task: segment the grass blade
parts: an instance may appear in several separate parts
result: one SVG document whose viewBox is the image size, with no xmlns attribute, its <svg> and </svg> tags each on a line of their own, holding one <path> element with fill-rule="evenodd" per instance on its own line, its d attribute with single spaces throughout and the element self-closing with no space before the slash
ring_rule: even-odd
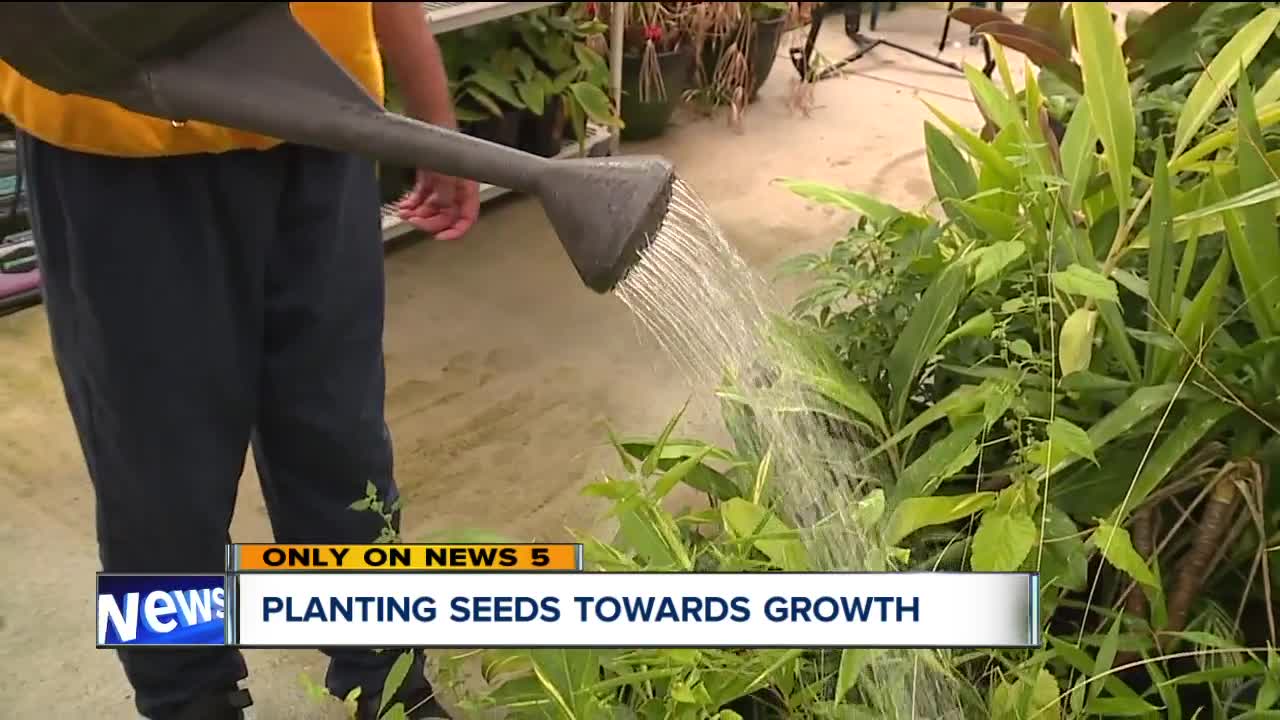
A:
<svg viewBox="0 0 1280 720">
<path fill-rule="evenodd" d="M 1151 240 L 1148 255 L 1149 300 L 1152 305 L 1148 325 L 1149 331 L 1156 333 L 1176 327 L 1180 298 L 1174 295 L 1175 275 L 1171 211 L 1171 187 L 1166 156 L 1163 143 L 1157 143 L 1157 155 L 1152 199 L 1149 223 Z M 1157 356 L 1166 352 L 1152 345 L 1147 345 L 1145 366 L 1147 382 L 1153 381 Z"/>
</svg>

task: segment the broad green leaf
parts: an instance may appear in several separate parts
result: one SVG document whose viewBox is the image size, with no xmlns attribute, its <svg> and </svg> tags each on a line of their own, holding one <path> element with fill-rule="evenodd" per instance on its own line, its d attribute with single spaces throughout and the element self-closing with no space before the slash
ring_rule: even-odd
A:
<svg viewBox="0 0 1280 720">
<path fill-rule="evenodd" d="M 1013 128 L 1022 123 L 1020 110 L 995 84 L 976 67 L 966 64 L 964 70 L 974 98 L 983 114 L 1001 131 Z"/>
<path fill-rule="evenodd" d="M 1043 585 L 1053 584 L 1064 589 L 1076 591 L 1084 589 L 1087 585 L 1088 561 L 1089 557 L 1084 541 L 1078 534 L 1078 528 L 1069 515 L 1052 503 L 1046 502 L 1043 521 L 1041 565 L 1037 569 L 1041 574 Z"/>
<path fill-rule="evenodd" d="M 1212 399 L 1191 406 L 1183 416 L 1173 421 L 1168 433 L 1144 464 L 1130 491 L 1128 502 L 1122 507 L 1118 507 L 1110 519 L 1113 524 L 1123 524 L 1132 512 L 1164 482 L 1171 478 L 1174 468 L 1187 454 L 1198 446 L 1209 431 L 1236 409 L 1233 405 Z"/>
<path fill-rule="evenodd" d="M 973 538 L 972 544 L 971 567 L 976 572 L 1012 572 L 1018 570 L 1036 543 L 1039 532 L 1035 521 L 1023 512 L 994 510 L 983 513 L 978 529 Z"/>
<path fill-rule="evenodd" d="M 647 565 L 669 569 L 680 568 L 684 565 L 677 553 L 673 550 L 643 501 L 637 498 L 620 501 L 613 511 L 619 522 L 619 538 L 629 549 L 634 551 Z"/>
<path fill-rule="evenodd" d="M 996 687 L 991 700 L 991 720 L 1059 720 L 1061 713 L 1059 705 L 1060 688 L 1053 674 L 1042 668 L 1037 673 L 1033 682 L 1021 677 L 1014 683 L 1002 682 Z"/>
<path fill-rule="evenodd" d="M 1260 108 L 1268 105 L 1280 99 L 1280 68 L 1272 73 L 1268 79 L 1255 95 L 1255 102 Z"/>
<path fill-rule="evenodd" d="M 1104 520 L 1094 531 L 1091 537 L 1091 542 L 1112 566 L 1148 587 L 1158 588 L 1158 584 L 1153 573 L 1133 546 L 1129 531 Z"/>
<path fill-rule="evenodd" d="M 884 434 L 888 434 L 888 428 L 878 403 L 832 349 L 826 337 L 815 330 L 799 323 L 778 318 L 774 320 L 772 340 L 785 346 L 777 358 L 781 369 L 796 376 L 804 383 L 829 400 L 840 405 L 859 416 Z"/>
<path fill-rule="evenodd" d="M 1079 264 L 1073 264 L 1065 270 L 1053 273 L 1052 278 L 1054 286 L 1060 291 L 1069 294 L 1082 296 L 1101 301 L 1118 302 L 1118 292 L 1114 281 L 1092 270 L 1087 269 Z"/>
<path fill-rule="evenodd" d="M 1242 28 L 1237 31 L 1210 63 L 1191 90 L 1179 118 L 1175 134 L 1175 148 L 1172 154 L 1174 158 L 1180 156 L 1207 119 L 1219 106 L 1223 98 L 1239 76 L 1243 68 L 1247 67 L 1272 35 L 1280 21 L 1280 10 L 1272 8 L 1260 13 Z"/>
<path fill-rule="evenodd" d="M 620 128 L 623 124 L 613 110 L 611 101 L 602 89 L 597 85 L 587 82 L 576 82 L 570 85 L 569 90 L 577 104 L 591 121 L 604 126 L 614 128 Z"/>
<path fill-rule="evenodd" d="M 1071 454 L 1088 459 L 1096 465 L 1098 465 L 1092 442 L 1087 432 L 1068 420 L 1059 417 L 1054 419 L 1048 424 L 1047 435 L 1049 441 Z"/>
<path fill-rule="evenodd" d="M 1131 204 L 1132 187 L 1131 182 L 1135 149 L 1135 124 L 1130 87 L 1126 73 L 1126 66 L 1109 9 L 1104 4 L 1077 2 L 1071 4 L 1084 77 L 1084 94 L 1087 99 L 1093 126 L 1101 139 L 1114 192 L 1123 216 Z"/>
<path fill-rule="evenodd" d="M 868 528 L 873 526 L 880 522 L 886 508 L 886 503 L 883 490 L 876 489 L 855 503 L 852 510 L 852 515 L 861 527 Z"/>
<path fill-rule="evenodd" d="M 908 498 L 932 494 L 939 484 L 964 468 L 976 458 L 977 450 L 975 441 L 987 426 L 983 415 L 973 415 L 962 420 L 949 435 L 930 446 L 928 450 L 904 469 L 893 489 L 891 505 L 896 505 Z"/>
<path fill-rule="evenodd" d="M 1274 337 L 1280 325 L 1277 315 L 1280 311 L 1280 236 L 1276 233 L 1276 202 L 1262 202 L 1239 211 L 1246 226 L 1243 235 L 1228 238 L 1231 242 L 1231 253 L 1247 302 L 1247 310 L 1260 337 Z M 1247 76 L 1242 74 L 1237 89 L 1241 127 L 1237 152 L 1239 167 L 1240 190 L 1246 191 L 1263 186 L 1276 179 L 1276 169 L 1268 164 L 1262 134 L 1256 120 L 1252 92 Z"/>
<path fill-rule="evenodd" d="M 957 265 L 951 265 L 944 270 L 938 278 L 925 292 L 891 351 L 887 363 L 895 420 L 902 417 L 915 377 L 932 357 L 952 320 L 966 289 L 966 269 Z"/>
<path fill-rule="evenodd" d="M 543 116 L 545 109 L 545 88 L 539 81 L 517 83 L 516 89 L 525 107 L 536 116 Z"/>
<path fill-rule="evenodd" d="M 858 212 L 864 215 L 877 225 L 882 225 L 904 214 L 901 210 L 865 194 L 821 183 L 797 179 L 781 178 L 776 181 L 798 196 L 816 202 Z"/>
<path fill-rule="evenodd" d="M 1148 254 L 1148 299 L 1152 306 L 1149 319 L 1149 330 L 1153 333 L 1167 332 L 1176 326 L 1181 298 L 1175 295 L 1175 259 L 1171 217 L 1172 209 L 1171 188 L 1167 162 L 1163 143 L 1158 143 L 1149 223 L 1150 243 Z M 1156 358 L 1163 355 L 1158 348 L 1149 345 L 1146 349 L 1144 367 L 1148 382 L 1155 381 Z"/>
<path fill-rule="evenodd" d="M 506 78 L 487 68 L 479 68 L 469 76 L 469 80 L 482 88 L 489 93 L 499 98 L 514 108 L 523 108 L 524 104 L 520 100 L 511 81 Z"/>
<path fill-rule="evenodd" d="M 1016 186 L 1019 176 L 1017 169 L 1001 153 L 975 133 L 961 125 L 927 102 L 925 104 L 943 124 L 958 138 L 968 152 L 981 164 L 984 169 L 988 169 L 999 178 L 1003 187 L 1010 188 Z"/>
<path fill-rule="evenodd" d="M 1009 348 L 1011 352 L 1020 357 L 1027 359 L 1034 359 L 1035 353 L 1029 342 L 1024 339 L 1019 338 L 1010 343 Z"/>
<path fill-rule="evenodd" d="M 676 464 L 671 468 L 665 471 L 654 484 L 653 493 L 654 497 L 660 499 L 665 497 L 676 485 L 684 480 L 699 466 L 709 451 L 709 447 L 698 454 L 685 459 Z"/>
<path fill-rule="evenodd" d="M 400 690 L 411 668 L 415 658 L 415 651 L 405 651 L 398 656 L 385 678 L 378 710 L 379 716 L 385 710 Z"/>
<path fill-rule="evenodd" d="M 939 344 L 939 348 L 945 347 L 951 342 L 957 339 L 967 337 L 989 337 L 994 329 L 995 319 L 993 313 L 988 310 L 974 316 L 943 338 Z"/>
<path fill-rule="evenodd" d="M 778 569 L 788 572 L 798 572 L 808 570 L 810 566 L 807 550 L 798 533 L 787 526 L 767 509 L 741 498 L 733 498 L 721 504 L 721 514 L 726 528 L 732 536 L 740 540 L 750 539 L 753 545 L 768 558 Z"/>
<path fill-rule="evenodd" d="M 530 651 L 530 657 L 533 663 L 535 676 L 561 712 L 563 717 L 576 718 L 590 717 L 590 708 L 593 698 L 589 688 L 598 681 L 601 670 L 600 655 L 596 649 L 535 649 Z"/>
<path fill-rule="evenodd" d="M 1083 307 L 1074 311 L 1063 324 L 1059 342 L 1059 363 L 1064 376 L 1088 370 L 1091 363 L 1097 312 Z"/>
<path fill-rule="evenodd" d="M 1068 186 L 1067 208 L 1072 211 L 1079 211 L 1096 164 L 1096 149 L 1097 135 L 1093 128 L 1088 106 L 1087 98 L 1082 98 L 1074 111 L 1065 131 L 1061 147 L 1063 174 Z"/>
<path fill-rule="evenodd" d="M 882 652 L 878 649 L 866 648 L 849 648 L 842 651 L 836 686 L 835 698 L 839 701 L 843 701 L 857 684 L 861 671 L 874 657 Z"/>
<path fill-rule="evenodd" d="M 963 200 L 972 197 L 977 191 L 977 179 L 972 167 L 960 152 L 955 148 L 950 139 L 931 123 L 925 121 L 924 130 L 927 159 L 936 194 L 942 200 L 952 199 Z"/>
<path fill-rule="evenodd" d="M 985 404 L 985 397 L 988 387 L 986 383 L 981 386 L 965 385 L 958 388 L 949 395 L 927 407 L 882 444 L 871 451 L 863 460 L 869 460 L 877 456 L 889 448 L 905 440 L 912 438 L 924 428 L 947 417 L 957 418 L 977 412 Z"/>
<path fill-rule="evenodd" d="M 952 496 L 941 496 L 905 499 L 894 511 L 890 519 L 887 539 L 888 545 L 897 545 L 910 534 L 922 528 L 943 524 L 972 515 L 989 507 L 995 502 L 996 492 L 979 492 L 964 495 Z"/>
<path fill-rule="evenodd" d="M 944 203 L 945 207 L 954 208 L 960 216 L 967 220 L 971 230 L 975 228 L 985 233 L 994 241 L 1010 241 L 1018 232 L 1017 218 L 999 210 L 989 208 L 972 201 L 952 199 Z"/>
<path fill-rule="evenodd" d="M 1026 245 L 1019 241 L 1002 241 L 978 248 L 965 257 L 965 262 L 974 264 L 974 287 L 977 287 L 996 277 L 1009 266 L 1024 256 L 1026 251 Z"/>
</svg>

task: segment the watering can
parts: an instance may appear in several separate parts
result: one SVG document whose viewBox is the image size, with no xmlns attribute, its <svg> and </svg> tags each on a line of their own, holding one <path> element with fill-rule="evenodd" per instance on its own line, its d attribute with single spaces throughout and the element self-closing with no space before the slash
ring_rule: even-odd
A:
<svg viewBox="0 0 1280 720">
<path fill-rule="evenodd" d="M 295 21 L 287 2 L 15 2 L 0 4 L 0 58 L 31 81 L 57 93 L 81 95 L 109 101 L 131 111 L 176 122 L 201 121 L 297 143 L 364 155 L 388 164 L 423 167 L 445 174 L 485 182 L 537 197 L 584 284 L 599 294 L 609 293 L 639 259 L 666 217 L 675 177 L 671 163 L 659 157 L 549 159 L 388 112 Z"/>
</svg>

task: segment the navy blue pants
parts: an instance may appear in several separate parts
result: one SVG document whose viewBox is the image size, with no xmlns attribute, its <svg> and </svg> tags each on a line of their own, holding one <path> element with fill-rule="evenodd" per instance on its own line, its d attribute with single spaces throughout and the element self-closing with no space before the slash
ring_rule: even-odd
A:
<svg viewBox="0 0 1280 720">
<path fill-rule="evenodd" d="M 152 159 L 118 159 L 69 151 L 23 135 L 18 149 L 26 173 L 55 359 L 95 491 L 100 559 L 104 572 L 220 572 L 246 451 L 251 445 L 276 541 L 293 543 L 361 543 L 376 540 L 383 522 L 376 514 L 349 510 L 371 480 L 386 499 L 396 498 L 390 438 L 384 420 L 383 314 L 384 282 L 377 179 L 372 161 L 292 144 L 263 152 L 249 151 Z M 243 658 L 234 650 L 124 650 L 118 653 L 142 715 L 163 719 L 179 704 L 247 677 Z M 396 652 L 330 651 L 329 688 L 340 697 L 359 684 L 366 696 L 377 693 Z"/>
</svg>

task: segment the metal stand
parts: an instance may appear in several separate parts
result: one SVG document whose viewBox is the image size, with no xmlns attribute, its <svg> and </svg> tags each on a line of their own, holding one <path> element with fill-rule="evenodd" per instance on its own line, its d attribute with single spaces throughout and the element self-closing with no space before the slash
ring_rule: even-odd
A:
<svg viewBox="0 0 1280 720">
<path fill-rule="evenodd" d="M 791 53 L 792 62 L 802 79 L 815 81 L 827 79 L 840 74 L 844 67 L 853 63 L 880 46 L 888 47 L 957 72 L 964 72 L 961 65 L 910 47 L 881 38 L 873 38 L 860 33 L 862 2 L 825 2 L 814 9 L 809 33 L 804 48 L 792 48 Z M 810 77 L 811 61 L 815 44 L 823 22 L 830 12 L 837 9 L 843 11 L 846 33 L 858 48 L 856 52 L 825 68 L 814 76 Z M 984 39 L 983 48 L 988 65 L 992 64 L 989 48 Z"/>
</svg>

